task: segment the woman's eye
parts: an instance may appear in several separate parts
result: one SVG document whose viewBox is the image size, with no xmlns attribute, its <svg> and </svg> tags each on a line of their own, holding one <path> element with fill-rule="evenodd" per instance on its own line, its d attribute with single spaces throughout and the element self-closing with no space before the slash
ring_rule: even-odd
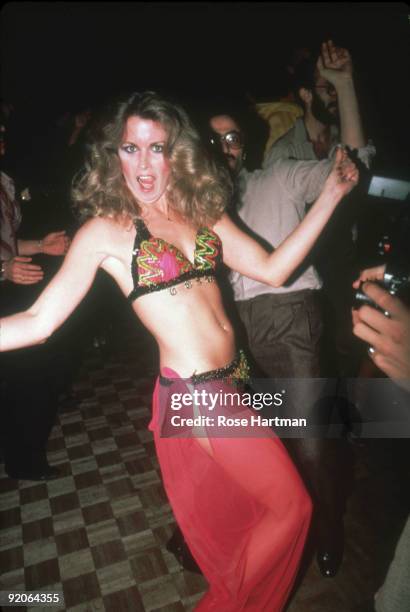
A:
<svg viewBox="0 0 410 612">
<path fill-rule="evenodd" d="M 165 145 L 156 143 L 152 145 L 152 151 L 156 153 L 162 153 L 164 150 L 164 146 Z"/>
<path fill-rule="evenodd" d="M 127 153 L 134 153 L 137 151 L 137 147 L 135 145 L 131 144 L 127 144 L 122 146 L 122 150 L 126 152 Z"/>
</svg>

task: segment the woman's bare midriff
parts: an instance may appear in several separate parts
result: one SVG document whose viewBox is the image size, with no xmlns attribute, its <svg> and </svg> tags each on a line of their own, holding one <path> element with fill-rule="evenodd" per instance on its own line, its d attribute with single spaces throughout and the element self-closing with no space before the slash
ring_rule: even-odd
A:
<svg viewBox="0 0 410 612">
<path fill-rule="evenodd" d="M 184 284 L 176 285 L 176 294 L 172 295 L 168 289 L 153 292 L 138 299 L 133 303 L 134 310 L 143 323 L 154 336 L 159 346 L 161 368 L 170 368 L 182 377 L 189 377 L 195 373 L 199 373 L 223 367 L 233 360 L 236 353 L 233 328 L 225 313 L 222 303 L 220 291 L 214 278 L 212 283 L 202 279 L 201 283 L 193 280 L 189 289 Z"/>
</svg>

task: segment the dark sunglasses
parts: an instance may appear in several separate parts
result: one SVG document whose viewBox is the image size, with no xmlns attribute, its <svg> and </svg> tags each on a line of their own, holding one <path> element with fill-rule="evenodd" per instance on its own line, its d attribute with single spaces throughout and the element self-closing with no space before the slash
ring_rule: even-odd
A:
<svg viewBox="0 0 410 612">
<path fill-rule="evenodd" d="M 214 146 L 221 146 L 225 142 L 228 147 L 232 149 L 239 149 L 243 147 L 243 141 L 241 133 L 235 130 L 233 130 L 222 135 L 212 132 L 209 138 L 210 142 Z"/>
</svg>

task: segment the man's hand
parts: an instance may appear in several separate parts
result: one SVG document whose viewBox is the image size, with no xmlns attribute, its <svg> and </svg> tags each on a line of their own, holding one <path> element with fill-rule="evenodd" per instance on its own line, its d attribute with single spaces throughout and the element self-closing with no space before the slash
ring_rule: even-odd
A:
<svg viewBox="0 0 410 612">
<path fill-rule="evenodd" d="M 391 295 L 384 289 L 373 283 L 366 282 L 363 286 L 364 292 L 385 312 L 389 312 L 389 317 L 371 307 L 366 305 L 353 312 L 353 334 L 370 344 L 373 350 L 369 352 L 375 364 L 388 376 L 404 388 L 410 391 L 410 309 L 403 304 L 400 299 Z"/>
<path fill-rule="evenodd" d="M 332 84 L 337 89 L 343 82 L 352 78 L 353 68 L 350 55 L 347 49 L 339 48 L 334 45 L 333 41 L 330 40 L 321 44 L 321 53 L 319 56 L 316 66 L 321 76 Z"/>
<path fill-rule="evenodd" d="M 361 272 L 359 278 L 353 283 L 353 287 L 357 289 L 359 288 L 361 283 L 365 281 L 374 281 L 378 280 L 383 281 L 386 264 L 378 266 L 366 269 Z"/>
<path fill-rule="evenodd" d="M 47 235 L 42 241 L 42 252 L 49 255 L 64 255 L 67 251 L 69 247 L 70 243 L 70 239 L 66 235 L 64 230 L 59 232 L 54 232 Z"/>
<path fill-rule="evenodd" d="M 35 284 L 43 279 L 43 272 L 40 266 L 28 263 L 32 261 L 31 257 L 16 256 L 4 263 L 5 278 L 8 280 L 17 284 L 22 284 L 26 285 L 31 284 Z"/>
</svg>

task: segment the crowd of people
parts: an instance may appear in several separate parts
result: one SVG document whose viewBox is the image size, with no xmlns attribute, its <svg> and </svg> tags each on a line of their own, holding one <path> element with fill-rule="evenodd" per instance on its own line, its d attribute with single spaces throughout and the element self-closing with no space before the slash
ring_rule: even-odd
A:
<svg viewBox="0 0 410 612">
<path fill-rule="evenodd" d="M 348 437 L 328 438 L 345 378 L 357 375 L 365 344 L 355 344 L 356 337 L 370 344 L 369 360 L 405 388 L 410 377 L 410 312 L 400 300 L 371 282 L 362 287 L 390 316 L 364 305 L 351 319 L 350 296 L 358 272 L 354 255 L 356 187 L 362 168 L 369 168 L 376 149 L 364 135 L 349 52 L 327 40 L 316 57 L 303 57 L 293 69 L 293 95 L 301 110 L 292 129 L 269 145 L 260 168 L 249 169 L 247 154 L 254 136 L 245 113 L 223 101 L 188 113 L 180 105 L 153 92 L 134 93 L 120 98 L 93 121 L 87 108 L 76 115 L 59 162 L 70 167 L 56 192 L 68 207 L 68 183 L 75 174 L 72 196 L 81 224 L 71 240 L 60 227 L 33 242 L 17 238 L 20 215 L 12 178 L 2 172 L 2 238 L 2 279 L 5 284 L 42 285 L 39 294 L 19 302 L 11 290 L 8 308 L 2 307 L 0 348 L 8 370 L 4 383 L 9 438 L 4 457 L 10 478 L 48 479 L 59 475 L 46 463 L 46 441 L 55 418 L 58 393 L 69 385 L 74 373 L 66 361 L 62 369 L 64 385 L 51 384 L 49 371 L 41 378 L 30 351 L 42 349 L 47 356 L 51 338 L 65 325 L 91 288 L 100 269 L 112 277 L 138 317 L 155 338 L 159 348 L 160 372 L 154 392 L 151 424 L 164 485 L 180 530 L 174 535 L 171 547 L 181 559 L 197 565 L 210 585 L 196 610 L 277 611 L 284 609 L 297 574 L 311 523 L 320 571 L 325 578 L 336 575 L 343 557 L 343 511 L 345 502 L 337 486 L 349 452 Z M 277 429 L 262 425 L 255 435 L 252 410 L 241 401 L 228 408 L 220 398 L 252 388 L 252 379 L 294 381 L 293 400 L 282 408 L 282 416 L 307 419 L 304 435 L 281 437 Z M 182 432 L 173 426 L 172 394 L 220 394 L 215 416 L 241 421 L 241 428 L 228 433 L 213 427 L 206 403 L 190 405 Z M 28 429 L 27 397 L 16 400 L 22 361 L 30 388 L 38 380 L 39 393 L 53 393 L 33 450 L 33 436 L 16 435 Z M 65 257 L 46 285 L 41 267 L 26 256 L 38 253 Z M 380 612 L 387 612 L 389 597 L 398 597 L 398 580 L 385 583 L 377 602 Z M 384 278 L 385 266 L 363 270 L 356 283 Z M 72 165 L 68 159 L 91 123 L 91 128 Z M 409 548 L 404 532 L 400 550 Z"/>
</svg>

